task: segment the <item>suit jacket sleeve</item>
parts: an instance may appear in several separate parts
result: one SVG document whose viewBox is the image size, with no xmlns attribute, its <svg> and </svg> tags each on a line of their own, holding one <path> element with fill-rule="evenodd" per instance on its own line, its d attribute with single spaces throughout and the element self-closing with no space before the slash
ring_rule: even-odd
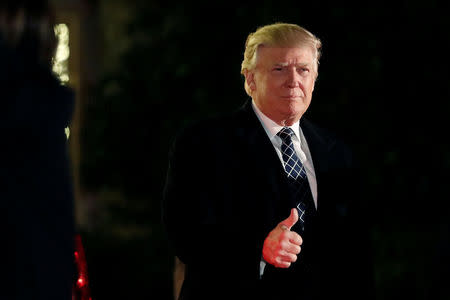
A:
<svg viewBox="0 0 450 300">
<path fill-rule="evenodd" d="M 228 188 L 233 188 L 228 182 L 233 175 L 232 161 L 226 158 L 227 149 L 223 149 L 227 143 L 218 142 L 227 139 L 218 132 L 210 132 L 206 129 L 194 126 L 187 129 L 176 139 L 169 157 L 169 165 L 163 203 L 163 220 L 171 243 L 177 256 L 186 264 L 186 278 L 192 278 L 191 287 L 202 282 L 202 288 L 209 287 L 211 291 L 223 290 L 225 280 L 228 287 L 223 293 L 233 293 L 245 289 L 250 290 L 250 286 L 255 285 L 259 275 L 259 266 L 264 236 L 252 228 L 251 221 L 241 220 L 233 220 L 226 217 L 226 211 L 234 200 L 229 198 Z"/>
</svg>

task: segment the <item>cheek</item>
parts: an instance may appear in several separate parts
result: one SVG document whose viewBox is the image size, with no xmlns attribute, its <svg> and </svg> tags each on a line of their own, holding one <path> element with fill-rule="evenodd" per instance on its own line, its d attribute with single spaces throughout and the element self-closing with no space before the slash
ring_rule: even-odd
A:
<svg viewBox="0 0 450 300">
<path fill-rule="evenodd" d="M 303 90 L 307 96 L 311 96 L 312 93 L 314 89 L 314 82 L 310 82 L 306 83 L 302 86 L 304 87 Z"/>
<path fill-rule="evenodd" d="M 309 87 L 310 94 L 311 93 L 314 91 L 315 81 L 312 77 L 310 80 L 311 80 L 309 84 L 310 89 Z"/>
<path fill-rule="evenodd" d="M 267 82 L 266 86 L 265 87 L 266 93 L 272 95 L 277 95 L 281 93 L 283 88 L 282 85 L 277 82 L 278 81 L 272 80 L 274 81 Z"/>
</svg>

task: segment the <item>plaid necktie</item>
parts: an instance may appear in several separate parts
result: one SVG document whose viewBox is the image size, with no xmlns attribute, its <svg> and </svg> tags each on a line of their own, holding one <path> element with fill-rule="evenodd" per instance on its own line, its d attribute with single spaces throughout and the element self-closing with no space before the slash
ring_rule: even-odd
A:
<svg viewBox="0 0 450 300">
<path fill-rule="evenodd" d="M 296 206 L 299 214 L 299 221 L 302 232 L 304 229 L 305 222 L 307 215 L 307 210 L 315 206 L 312 197 L 310 188 L 304 167 L 297 155 L 291 137 L 295 134 L 291 128 L 287 127 L 283 127 L 277 134 L 282 140 L 281 150 L 282 154 L 284 168 L 288 178 L 294 187 L 295 194 L 295 198 L 299 200 Z"/>
</svg>

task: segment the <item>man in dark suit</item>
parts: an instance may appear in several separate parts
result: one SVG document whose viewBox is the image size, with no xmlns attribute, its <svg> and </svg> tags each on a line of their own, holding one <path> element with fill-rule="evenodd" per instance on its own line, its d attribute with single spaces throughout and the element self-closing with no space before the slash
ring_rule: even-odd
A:
<svg viewBox="0 0 450 300">
<path fill-rule="evenodd" d="M 186 266 L 185 278 L 179 299 L 369 299 L 370 273 L 368 250 L 369 237 L 363 222 L 365 218 L 358 193 L 359 187 L 357 172 L 349 148 L 330 133 L 317 127 L 302 117 L 310 104 L 318 71 L 321 43 L 314 35 L 298 25 L 279 23 L 262 27 L 248 36 L 241 73 L 245 76 L 245 89 L 252 100 L 232 114 L 209 119 L 186 128 L 177 138 L 171 154 L 163 206 L 163 220 L 177 256 Z"/>
</svg>

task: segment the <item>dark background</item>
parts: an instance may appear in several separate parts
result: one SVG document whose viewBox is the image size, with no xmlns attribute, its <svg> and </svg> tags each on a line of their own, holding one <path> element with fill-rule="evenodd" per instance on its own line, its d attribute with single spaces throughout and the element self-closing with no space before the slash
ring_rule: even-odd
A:
<svg viewBox="0 0 450 300">
<path fill-rule="evenodd" d="M 94 200 L 90 226 L 80 228 L 85 244 L 93 300 L 112 299 L 172 299 L 173 251 L 169 248 L 160 220 L 160 205 L 170 144 L 175 134 L 185 123 L 214 114 L 233 110 L 247 100 L 240 71 L 246 37 L 259 26 L 275 22 L 287 22 L 299 24 L 317 35 L 323 41 L 323 53 L 312 103 L 306 115 L 312 121 L 335 132 L 353 148 L 361 163 L 365 185 L 364 198 L 370 208 L 371 233 L 375 265 L 374 270 L 376 299 L 450 299 L 450 293 L 447 289 L 449 224 L 447 175 L 450 165 L 450 152 L 446 127 L 450 110 L 449 89 L 450 11 L 445 1 L 373 1 L 357 3 L 338 1 L 263 1 L 236 4 L 228 2 L 138 1 L 96 1 L 103 34 L 101 80 L 93 87 L 85 108 L 81 139 L 81 186 Z"/>
</svg>

